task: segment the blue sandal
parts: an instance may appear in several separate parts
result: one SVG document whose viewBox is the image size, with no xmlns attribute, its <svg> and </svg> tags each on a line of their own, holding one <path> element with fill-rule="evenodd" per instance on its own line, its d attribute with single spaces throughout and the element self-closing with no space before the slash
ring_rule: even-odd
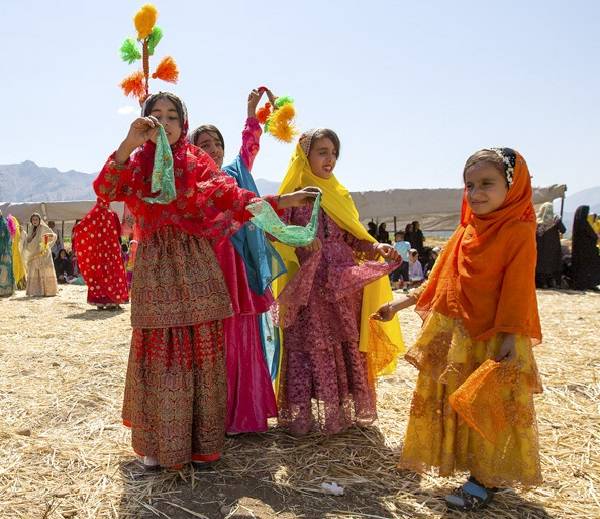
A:
<svg viewBox="0 0 600 519">
<path fill-rule="evenodd" d="M 488 506 L 493 499 L 495 489 L 487 488 L 479 483 L 474 478 L 470 478 L 467 482 L 458 488 L 449 495 L 445 497 L 446 504 L 449 508 L 465 512 L 472 511 L 477 511 L 483 509 Z"/>
</svg>

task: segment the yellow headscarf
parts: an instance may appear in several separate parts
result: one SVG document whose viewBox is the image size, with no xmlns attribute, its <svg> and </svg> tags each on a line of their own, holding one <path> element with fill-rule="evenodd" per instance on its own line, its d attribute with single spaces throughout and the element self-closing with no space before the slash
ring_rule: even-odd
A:
<svg viewBox="0 0 600 519">
<path fill-rule="evenodd" d="M 380 306 L 392 300 L 393 296 L 388 276 L 384 276 L 366 286 L 363 291 L 360 331 L 360 351 L 366 353 L 369 375 L 372 382 L 376 376 L 392 373 L 395 369 L 397 356 L 405 350 L 398 319 L 394 319 L 388 322 L 370 321 L 370 315 L 378 310 Z M 313 174 L 305 152 L 299 143 L 292 157 L 285 177 L 279 189 L 279 194 L 286 194 L 303 187 L 312 186 L 318 187 L 322 190 L 321 206 L 340 228 L 350 233 L 358 239 L 375 242 L 360 221 L 358 211 L 349 192 L 333 175 L 326 180 Z M 278 243 L 274 244 L 284 261 L 288 272 L 275 280 L 273 287 L 275 297 L 279 296 L 287 283 L 292 279 L 299 267 L 299 263 L 294 248 Z"/>
</svg>

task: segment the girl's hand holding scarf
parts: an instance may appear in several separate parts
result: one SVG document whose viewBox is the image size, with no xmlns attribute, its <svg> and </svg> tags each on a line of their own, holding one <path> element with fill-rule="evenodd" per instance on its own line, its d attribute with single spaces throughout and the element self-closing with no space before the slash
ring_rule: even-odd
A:
<svg viewBox="0 0 600 519">
<path fill-rule="evenodd" d="M 278 205 L 279 209 L 282 209 L 307 205 L 315 200 L 317 196 L 320 192 L 319 188 L 313 187 L 306 187 L 300 190 L 279 196 Z"/>
<path fill-rule="evenodd" d="M 118 163 L 125 163 L 133 151 L 147 141 L 157 136 L 160 123 L 154 116 L 136 118 L 132 123 L 126 137 L 117 150 L 115 157 Z"/>
<path fill-rule="evenodd" d="M 511 334 L 507 334 L 504 338 L 499 352 L 495 359 L 498 362 L 505 361 L 509 361 L 513 360 L 516 356 L 516 349 L 515 345 L 516 339 L 515 335 Z"/>
<path fill-rule="evenodd" d="M 374 248 L 381 257 L 388 261 L 398 261 L 400 258 L 398 251 L 391 245 L 383 243 L 374 243 Z"/>
<path fill-rule="evenodd" d="M 304 250 L 310 252 L 316 252 L 320 250 L 321 248 L 321 243 L 319 238 L 317 236 L 313 242 L 308 245 L 304 247 L 301 248 Z"/>
</svg>

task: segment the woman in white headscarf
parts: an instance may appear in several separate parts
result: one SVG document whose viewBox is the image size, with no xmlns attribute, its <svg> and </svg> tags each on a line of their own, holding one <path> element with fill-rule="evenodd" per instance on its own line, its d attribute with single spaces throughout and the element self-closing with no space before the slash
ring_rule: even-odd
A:
<svg viewBox="0 0 600 519">
<path fill-rule="evenodd" d="M 25 243 L 25 254 L 28 274 L 27 279 L 26 294 L 30 296 L 54 296 L 58 293 L 58 288 L 56 276 L 52 259 L 51 249 L 58 236 L 43 221 L 38 213 L 33 213 L 30 219 L 31 227 L 28 232 Z"/>
</svg>

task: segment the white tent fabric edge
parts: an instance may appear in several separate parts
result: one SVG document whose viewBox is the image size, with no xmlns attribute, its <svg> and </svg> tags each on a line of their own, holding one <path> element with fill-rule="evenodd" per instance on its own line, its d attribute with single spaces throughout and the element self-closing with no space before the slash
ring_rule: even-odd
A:
<svg viewBox="0 0 600 519">
<path fill-rule="evenodd" d="M 359 212 L 362 221 L 393 222 L 395 217 L 400 228 L 410 221 L 417 220 L 421 222 L 421 228 L 428 231 L 443 230 L 452 230 L 458 225 L 463 189 L 393 189 L 384 191 L 368 191 L 351 193 Z M 0 202 L 0 208 L 5 215 L 12 214 L 23 224 L 27 223 L 31 214 L 38 211 L 46 221 L 65 222 L 73 222 L 82 218 L 94 207 L 95 201 L 85 201 L 39 202 L 26 202 L 20 203 Z M 554 185 L 546 187 L 538 187 L 533 189 L 533 203 L 537 205 L 564 197 L 567 189 L 567 185 Z M 112 202 L 111 207 L 120 217 L 123 213 L 123 202 Z"/>
</svg>

